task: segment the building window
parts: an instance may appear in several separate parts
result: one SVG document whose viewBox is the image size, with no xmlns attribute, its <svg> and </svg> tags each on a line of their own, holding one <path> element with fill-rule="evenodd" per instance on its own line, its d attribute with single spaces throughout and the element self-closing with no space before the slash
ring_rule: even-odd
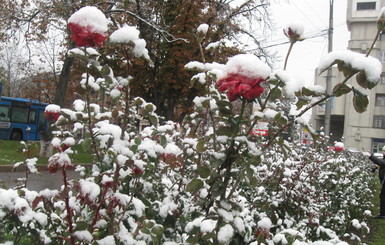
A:
<svg viewBox="0 0 385 245">
<path fill-rule="evenodd" d="M 384 107 L 385 107 L 385 94 L 376 94 L 375 106 Z"/>
<path fill-rule="evenodd" d="M 364 10 L 375 10 L 376 8 L 376 2 L 358 2 L 357 5 L 357 11 Z"/>
<path fill-rule="evenodd" d="M 385 146 L 385 140 L 383 139 L 373 139 L 372 142 L 373 147 L 372 152 L 375 153 L 381 153 L 382 151 L 383 146 Z"/>
<path fill-rule="evenodd" d="M 385 128 L 385 116 L 379 115 L 374 115 L 373 126 L 375 128 Z"/>
</svg>

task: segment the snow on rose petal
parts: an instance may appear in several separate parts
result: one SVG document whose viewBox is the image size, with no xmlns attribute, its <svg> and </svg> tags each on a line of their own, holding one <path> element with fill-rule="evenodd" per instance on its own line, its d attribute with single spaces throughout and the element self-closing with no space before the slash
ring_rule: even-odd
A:
<svg viewBox="0 0 385 245">
<path fill-rule="evenodd" d="M 334 149 L 338 152 L 340 152 L 344 150 L 344 144 L 342 142 L 339 142 L 335 143 Z"/>
<path fill-rule="evenodd" d="M 257 57 L 253 55 L 249 54 L 239 54 L 229 59 L 225 66 L 225 70 L 226 74 L 223 78 L 219 79 L 216 84 L 221 92 L 226 92 L 227 96 L 230 101 L 235 101 L 236 99 L 243 98 L 249 101 L 251 101 L 258 97 L 262 94 L 264 90 L 261 84 L 266 81 L 271 72 L 270 68 Z"/>
<path fill-rule="evenodd" d="M 78 46 L 94 47 L 95 46 L 101 47 L 106 39 L 107 37 L 108 26 L 108 22 L 104 14 L 100 10 L 95 7 L 91 6 L 87 6 L 80 9 L 72 15 L 68 20 L 68 27 L 72 33 L 71 38 L 76 44 Z"/>
<path fill-rule="evenodd" d="M 47 120 L 56 121 L 57 121 L 60 116 L 60 106 L 53 104 L 49 104 L 51 105 L 46 106 L 45 111 L 45 117 Z"/>
<path fill-rule="evenodd" d="M 292 43 L 296 43 L 294 42 L 299 41 L 304 40 L 300 37 L 302 36 L 304 31 L 304 27 L 302 23 L 296 22 L 291 22 L 293 23 L 289 23 L 284 29 L 284 34 L 289 38 Z"/>
</svg>

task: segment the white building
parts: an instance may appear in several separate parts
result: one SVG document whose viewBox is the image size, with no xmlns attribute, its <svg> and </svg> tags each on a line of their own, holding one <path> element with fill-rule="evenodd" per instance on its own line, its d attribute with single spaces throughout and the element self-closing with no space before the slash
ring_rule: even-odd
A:
<svg viewBox="0 0 385 245">
<path fill-rule="evenodd" d="M 352 93 L 339 97 L 333 98 L 330 128 L 332 141 L 340 141 L 342 137 L 346 147 L 362 151 L 370 151 L 379 152 L 385 144 L 385 72 L 381 77 L 381 81 L 376 87 L 371 90 L 363 90 L 356 82 L 354 77 L 348 83 L 364 91 L 369 96 L 369 105 L 366 112 L 362 113 L 357 113 L 352 105 L 353 95 Z M 347 15 L 347 23 L 348 29 L 351 33 L 348 49 L 355 52 L 366 53 L 370 47 L 377 32 L 377 28 L 376 21 L 379 15 L 381 8 L 385 6 L 385 0 L 348 0 Z M 370 55 L 377 58 L 385 64 L 385 30 Z M 324 108 L 318 107 L 313 110 L 312 121 L 314 129 L 320 129 L 324 123 Z M 333 72 L 333 86 L 338 83 L 344 80 L 344 75 L 334 67 Z M 326 72 L 316 77 L 315 83 L 325 86 L 326 78 Z"/>
</svg>

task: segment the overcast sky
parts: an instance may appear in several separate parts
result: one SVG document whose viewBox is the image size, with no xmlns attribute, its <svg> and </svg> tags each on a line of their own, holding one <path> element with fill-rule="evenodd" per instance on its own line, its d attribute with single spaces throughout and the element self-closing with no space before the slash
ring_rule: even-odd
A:
<svg viewBox="0 0 385 245">
<path fill-rule="evenodd" d="M 323 33 L 328 29 L 329 23 L 329 8 L 330 0 L 290 0 L 280 4 L 273 5 L 273 17 L 278 28 L 276 34 L 269 43 L 270 45 L 279 44 L 288 40 L 283 34 L 282 28 L 288 23 L 295 21 L 303 23 L 304 27 L 304 37 L 311 37 Z M 327 35 L 320 37 L 310 38 L 294 45 L 287 69 L 296 72 L 304 78 L 307 83 L 313 83 L 314 79 L 314 70 L 318 65 L 321 58 L 328 53 L 328 41 Z M 333 50 L 346 50 L 350 34 L 347 29 L 346 22 L 346 16 L 347 0 L 334 0 L 334 21 Z M 276 50 L 282 55 L 281 62 L 277 65 L 282 69 L 284 60 L 289 44 L 272 47 L 272 49 Z"/>
</svg>

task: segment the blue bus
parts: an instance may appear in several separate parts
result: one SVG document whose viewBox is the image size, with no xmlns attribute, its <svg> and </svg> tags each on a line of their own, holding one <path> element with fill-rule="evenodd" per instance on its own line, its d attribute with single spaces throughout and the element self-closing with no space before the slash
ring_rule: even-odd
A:
<svg viewBox="0 0 385 245">
<path fill-rule="evenodd" d="M 15 98 L 5 97 L 1 96 L 0 105 L 0 139 L 7 140 L 40 140 L 40 134 L 47 131 L 47 121 L 44 112 L 45 108 L 48 104 L 39 102 L 38 100 L 27 99 L 23 98 Z"/>
</svg>

